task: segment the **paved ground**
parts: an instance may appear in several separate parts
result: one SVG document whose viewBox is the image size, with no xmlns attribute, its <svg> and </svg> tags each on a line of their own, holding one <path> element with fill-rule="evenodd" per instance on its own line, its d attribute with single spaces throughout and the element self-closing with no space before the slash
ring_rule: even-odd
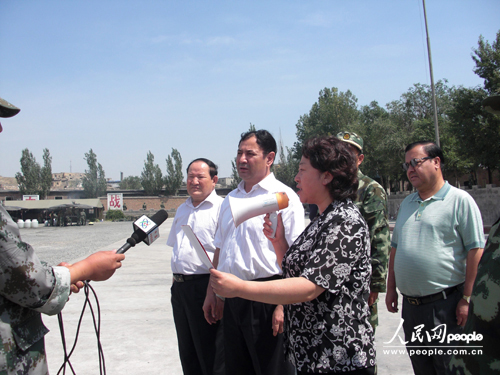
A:
<svg viewBox="0 0 500 375">
<path fill-rule="evenodd" d="M 142 243 L 128 251 L 123 266 L 110 280 L 92 284 L 96 291 L 101 311 L 101 342 L 104 354 L 107 375 L 132 375 L 153 374 L 178 375 L 182 374 L 177 348 L 177 343 L 170 302 L 170 289 L 172 278 L 170 266 L 171 248 L 165 245 L 173 219 L 168 219 L 160 228 L 161 237 L 149 247 Z M 118 249 L 132 233 L 132 223 L 98 223 L 94 226 L 80 227 L 21 229 L 23 239 L 34 246 L 42 258 L 56 264 L 61 261 L 81 258 L 95 250 Z M 376 332 L 377 360 L 380 375 L 408 375 L 413 374 L 409 359 L 397 339 L 387 344 L 395 334 L 400 321 L 400 314 L 390 314 L 386 311 L 383 294 L 379 303 L 380 325 Z M 86 309 L 77 345 L 71 360 L 75 373 L 81 375 L 99 375 L 99 362 L 96 337 L 90 311 Z M 44 317 L 44 322 L 51 331 L 46 337 L 46 342 L 50 372 L 55 375 L 63 362 L 63 352 L 57 317 Z M 84 302 L 83 291 L 71 297 L 63 312 L 63 318 L 68 349 L 72 346 L 78 321 Z M 91 298 L 95 314 L 97 308 L 95 300 Z"/>
</svg>

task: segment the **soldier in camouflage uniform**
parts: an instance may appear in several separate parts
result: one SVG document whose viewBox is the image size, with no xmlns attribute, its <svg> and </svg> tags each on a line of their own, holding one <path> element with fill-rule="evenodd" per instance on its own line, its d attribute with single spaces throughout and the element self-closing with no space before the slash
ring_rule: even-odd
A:
<svg viewBox="0 0 500 375">
<path fill-rule="evenodd" d="M 459 342 L 465 349 L 469 345 L 482 346 L 482 355 L 471 355 L 471 349 L 467 350 L 467 354 L 453 356 L 450 362 L 450 373 L 463 375 L 472 374 L 500 374 L 500 217 L 492 227 L 479 265 L 471 296 L 467 321 L 463 333 L 468 334 L 474 333 L 483 335 L 482 341 Z"/>
<path fill-rule="evenodd" d="M 371 259 L 372 271 L 369 302 L 371 313 L 370 322 L 374 330 L 378 324 L 378 311 L 377 306 L 378 298 L 378 294 L 386 291 L 386 284 L 387 268 L 390 246 L 390 232 L 388 222 L 387 197 L 386 193 L 381 185 L 360 171 L 359 166 L 364 159 L 363 148 L 363 140 L 355 133 L 345 131 L 337 134 L 338 138 L 350 144 L 352 149 L 357 156 L 358 174 L 359 185 L 357 195 L 356 203 L 369 227 L 371 246 Z"/>
<path fill-rule="evenodd" d="M 80 262 L 70 265 L 64 263 L 57 267 L 53 267 L 39 260 L 31 246 L 21 240 L 19 228 L 4 208 L 0 204 L 0 375 L 43 375 L 48 374 L 44 344 L 44 336 L 48 331 L 42 321 L 40 313 L 52 315 L 61 311 L 68 299 L 70 290 L 76 292 L 83 286 L 82 280 L 104 280 L 110 277 L 121 265 L 120 261 L 124 259 L 124 255 L 117 254 L 113 251 L 107 252 L 99 252 Z M 12 117 L 18 113 L 19 109 L 0 98 L 0 117 Z"/>
<path fill-rule="evenodd" d="M 463 334 L 481 334 L 484 338 L 476 344 L 482 346 L 483 355 L 471 355 L 469 351 L 467 355 L 455 355 L 451 358 L 449 369 L 450 373 L 463 375 L 472 374 L 500 374 L 500 252 L 500 217 L 492 227 L 481 259 L 478 266 L 477 273 L 470 299 L 469 313 Z M 500 95 L 494 95 L 483 100 L 482 105 L 486 111 L 500 116 Z"/>
</svg>

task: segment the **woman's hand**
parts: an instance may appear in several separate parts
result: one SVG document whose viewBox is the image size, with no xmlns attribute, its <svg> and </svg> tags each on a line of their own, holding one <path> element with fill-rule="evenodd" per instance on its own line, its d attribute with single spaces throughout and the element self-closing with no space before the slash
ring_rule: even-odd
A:
<svg viewBox="0 0 500 375">
<path fill-rule="evenodd" d="M 228 273 L 221 272 L 213 268 L 209 270 L 211 274 L 210 280 L 211 286 L 215 294 L 223 297 L 230 298 L 238 297 L 244 285 L 244 281 L 233 275 Z"/>
<path fill-rule="evenodd" d="M 264 216 L 264 224 L 263 233 L 271 242 L 275 251 L 278 263 L 281 268 L 282 259 L 284 255 L 288 249 L 289 246 L 285 236 L 285 231 L 284 227 L 281 213 L 278 214 L 277 223 L 276 233 L 274 238 L 270 237 L 273 231 L 271 227 L 272 223 L 270 219 L 270 215 L 269 213 Z"/>
<path fill-rule="evenodd" d="M 274 237 L 271 237 L 273 233 L 272 224 L 271 220 L 270 219 L 270 213 L 267 213 L 264 218 L 264 225 L 263 232 L 266 237 L 272 242 L 281 241 L 286 240 L 285 238 L 284 227 L 281 214 L 280 212 L 277 216 L 277 223 L 276 232 Z"/>
</svg>

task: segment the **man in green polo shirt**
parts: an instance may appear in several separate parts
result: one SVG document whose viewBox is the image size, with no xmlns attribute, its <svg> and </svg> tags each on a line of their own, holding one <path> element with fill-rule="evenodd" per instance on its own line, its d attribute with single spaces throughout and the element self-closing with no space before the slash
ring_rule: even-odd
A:
<svg viewBox="0 0 500 375">
<path fill-rule="evenodd" d="M 401 204 L 392 237 L 387 285 L 386 304 L 390 312 L 398 312 L 398 300 L 397 287 L 403 296 L 402 318 L 406 344 L 415 374 L 444 374 L 449 362 L 451 355 L 446 348 L 440 351 L 447 343 L 446 339 L 449 334 L 461 333 L 466 322 L 469 308 L 469 301 L 479 261 L 483 252 L 484 242 L 483 225 L 480 212 L 473 198 L 466 192 L 451 186 L 444 179 L 442 173 L 444 157 L 440 148 L 432 142 L 415 142 L 406 147 L 404 168 L 410 181 L 417 192 L 410 195 Z M 425 355 L 411 355 L 418 353 L 413 346 L 418 346 L 421 354 L 425 351 Z"/>
</svg>

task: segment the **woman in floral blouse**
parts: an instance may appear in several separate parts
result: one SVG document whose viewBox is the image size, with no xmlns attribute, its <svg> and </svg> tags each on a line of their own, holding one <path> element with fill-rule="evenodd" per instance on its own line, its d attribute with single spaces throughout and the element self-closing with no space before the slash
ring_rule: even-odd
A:
<svg viewBox="0 0 500 375">
<path fill-rule="evenodd" d="M 347 145 L 334 136 L 309 139 L 304 145 L 298 173 L 295 178 L 301 202 L 318 205 L 319 213 L 289 249 L 285 237 L 280 219 L 275 238 L 270 238 L 270 222 L 267 218 L 263 231 L 272 242 L 283 271 L 284 279 L 264 282 L 244 281 L 232 275 L 212 270 L 211 284 L 217 294 L 226 297 L 237 297 L 269 303 L 285 305 L 285 349 L 288 359 L 296 366 L 298 374 L 318 373 L 325 374 L 374 374 L 375 354 L 368 302 L 371 269 L 369 257 L 370 250 L 368 229 L 362 216 L 352 200 L 356 197 L 358 183 L 355 159 Z"/>
</svg>

